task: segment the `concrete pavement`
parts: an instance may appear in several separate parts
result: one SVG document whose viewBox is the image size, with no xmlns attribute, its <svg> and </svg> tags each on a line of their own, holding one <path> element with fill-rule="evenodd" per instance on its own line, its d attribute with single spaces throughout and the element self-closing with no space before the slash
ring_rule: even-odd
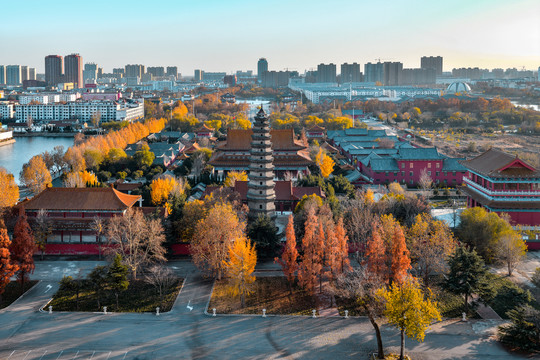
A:
<svg viewBox="0 0 540 360">
<path fill-rule="evenodd" d="M 78 262 L 55 262 L 37 263 L 34 279 L 39 275 L 45 278 L 17 303 L 0 312 L 0 359 L 197 359 L 336 359 L 349 358 L 366 359 L 376 346 L 372 328 L 366 318 L 316 318 L 290 316 L 276 317 L 235 316 L 213 317 L 202 314 L 211 293 L 212 283 L 202 278 L 189 261 L 179 261 L 168 264 L 186 280 L 171 312 L 160 315 L 144 314 L 41 313 L 37 311 L 58 287 L 57 282 L 63 274 L 79 269 Z M 435 324 L 426 336 L 424 344 L 406 339 L 407 352 L 416 359 L 497 359 L 520 358 L 507 353 L 492 337 L 496 322 L 476 322 L 464 323 L 452 320 Z M 384 325 L 382 329 L 384 344 L 387 350 L 398 351 L 399 337 L 394 328 Z M 88 262 L 80 263 L 85 272 L 96 266 Z"/>
</svg>

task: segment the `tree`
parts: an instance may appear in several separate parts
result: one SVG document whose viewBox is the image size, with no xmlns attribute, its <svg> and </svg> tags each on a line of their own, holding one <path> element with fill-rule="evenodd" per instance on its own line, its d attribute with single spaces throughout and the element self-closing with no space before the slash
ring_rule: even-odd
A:
<svg viewBox="0 0 540 360">
<path fill-rule="evenodd" d="M 293 216 L 289 215 L 288 223 L 286 229 L 286 242 L 280 259 L 276 258 L 275 260 L 282 266 L 282 270 L 286 277 L 289 285 L 289 289 L 292 294 L 292 288 L 291 286 L 296 278 L 295 274 L 298 267 L 297 259 L 298 255 L 296 239 L 294 229 L 294 223 Z"/>
<path fill-rule="evenodd" d="M 37 213 L 35 220 L 33 231 L 37 247 L 41 253 L 41 258 L 43 261 L 43 257 L 46 246 L 47 239 L 52 233 L 52 229 L 50 221 L 48 214 L 45 209 L 40 209 Z"/>
<path fill-rule="evenodd" d="M 166 177 L 162 178 L 158 178 L 153 180 L 150 185 L 150 193 L 153 205 L 162 205 L 168 200 L 171 195 L 175 194 L 179 195 L 183 194 L 184 190 L 183 180 L 178 180 L 173 177 Z"/>
<path fill-rule="evenodd" d="M 96 293 L 97 306 L 97 310 L 100 311 L 101 309 L 101 293 L 107 284 L 108 279 L 107 274 L 108 276 L 108 270 L 106 266 L 96 266 L 89 275 L 90 284 L 93 289 Z"/>
<path fill-rule="evenodd" d="M 158 293 L 160 300 L 160 304 L 163 304 L 163 292 L 171 286 L 176 281 L 176 277 L 171 269 L 165 266 L 161 265 L 152 265 L 148 270 L 144 277 L 144 281 L 150 284 L 155 287 Z"/>
<path fill-rule="evenodd" d="M 52 178 L 43 160 L 40 155 L 36 155 L 31 158 L 29 162 L 24 164 L 22 170 L 20 174 L 20 180 L 23 185 L 28 187 L 33 193 L 38 193 L 42 191 L 52 182 Z"/>
<path fill-rule="evenodd" d="M 9 249 L 10 249 L 12 260 L 18 265 L 17 278 L 21 285 L 21 292 L 24 292 L 24 284 L 28 277 L 29 274 L 33 273 L 35 267 L 33 257 L 35 246 L 33 235 L 27 220 L 27 216 L 22 208 L 14 229 L 13 240 Z"/>
<path fill-rule="evenodd" d="M 328 177 L 333 171 L 335 163 L 332 159 L 331 157 L 324 153 L 322 148 L 319 147 L 319 150 L 315 157 L 315 162 L 319 168 L 323 177 L 324 178 L 328 178 Z"/>
<path fill-rule="evenodd" d="M 11 242 L 8 235 L 7 230 L 4 225 L 3 220 L 0 224 L 0 302 L 4 291 L 11 278 L 18 270 L 18 266 L 15 261 L 11 259 L 10 248 Z"/>
<path fill-rule="evenodd" d="M 93 186 L 97 185 L 98 181 L 97 177 L 93 172 L 83 171 L 76 172 L 69 172 L 66 176 L 64 183 L 64 187 L 77 188 L 84 188 L 88 186 Z"/>
<path fill-rule="evenodd" d="M 403 195 L 405 192 L 401 185 L 400 184 L 396 182 L 393 182 L 388 185 L 388 191 L 396 195 Z"/>
<path fill-rule="evenodd" d="M 433 181 L 426 168 L 425 168 L 423 169 L 422 169 L 418 183 L 419 187 L 423 190 L 424 196 L 427 196 L 433 184 Z"/>
<path fill-rule="evenodd" d="M 247 181 L 248 179 L 247 175 L 245 171 L 232 171 L 228 172 L 227 176 L 224 182 L 224 186 L 229 187 L 234 187 L 236 181 Z"/>
<path fill-rule="evenodd" d="M 470 251 L 461 245 L 450 257 L 448 262 L 449 266 L 449 273 L 443 286 L 451 292 L 460 295 L 464 295 L 464 311 L 468 314 L 468 304 L 469 298 L 472 294 L 485 290 L 485 280 L 487 272 L 484 262 L 481 257 L 477 254 L 475 250 Z"/>
<path fill-rule="evenodd" d="M 96 240 L 98 244 L 98 248 L 99 252 L 98 254 L 99 260 L 101 260 L 102 248 L 102 237 L 106 230 L 105 222 L 104 222 L 103 218 L 99 217 L 95 217 L 91 225 L 92 230 L 95 232 L 96 236 Z"/>
<path fill-rule="evenodd" d="M 240 295 L 241 303 L 241 307 L 245 308 L 245 296 L 250 294 L 252 285 L 255 281 L 255 277 L 253 274 L 257 260 L 257 258 L 254 246 L 249 239 L 242 237 L 237 239 L 229 245 L 228 252 L 228 259 L 224 261 L 224 265 L 226 273 L 229 278 L 228 290 L 231 295 L 234 296 Z"/>
<path fill-rule="evenodd" d="M 204 202 L 200 200 L 195 200 L 190 202 L 186 203 L 182 210 L 182 216 L 176 225 L 177 232 L 180 236 L 180 240 L 184 242 L 191 242 L 194 236 L 196 226 L 199 220 L 203 219 L 206 217 L 208 210 L 206 207 Z"/>
<path fill-rule="evenodd" d="M 0 209 L 11 207 L 17 203 L 19 198 L 19 188 L 15 182 L 13 175 L 7 172 L 5 168 L 0 167 L 0 187 L 2 190 L 0 193 Z"/>
<path fill-rule="evenodd" d="M 107 276 L 108 280 L 108 284 L 113 290 L 115 295 L 117 312 L 119 310 L 119 292 L 124 291 L 128 288 L 129 284 L 127 277 L 128 271 L 128 267 L 122 263 L 122 257 L 118 252 L 114 258 L 113 263 L 109 266 Z"/>
<path fill-rule="evenodd" d="M 98 112 L 93 113 L 91 117 L 91 121 L 92 125 L 96 128 L 98 127 L 101 120 L 101 112 L 97 111 Z"/>
<path fill-rule="evenodd" d="M 537 268 L 536 268 L 534 273 L 532 276 L 531 281 L 539 290 L 540 288 L 540 267 L 539 267 Z"/>
<path fill-rule="evenodd" d="M 411 258 L 414 264 L 413 268 L 423 279 L 424 286 L 429 287 L 429 277 L 434 274 L 446 272 L 447 268 L 446 260 L 454 251 L 456 247 L 456 242 L 451 231 L 446 224 L 441 221 L 435 220 L 428 214 L 418 214 L 414 223 L 407 232 L 407 241 L 411 254 Z"/>
<path fill-rule="evenodd" d="M 372 273 L 364 266 L 360 266 L 344 273 L 338 276 L 332 288 L 334 294 L 347 299 L 355 300 L 356 303 L 361 306 L 367 315 L 375 331 L 378 349 L 378 359 L 384 359 L 384 353 L 381 333 L 378 319 L 382 316 L 384 309 L 384 305 L 379 296 L 377 296 L 376 291 L 384 286 L 382 280 Z"/>
<path fill-rule="evenodd" d="M 218 202 L 209 210 L 207 216 L 203 219 L 199 220 L 196 226 L 194 236 L 190 247 L 193 261 L 200 270 L 215 277 L 220 281 L 224 268 L 224 264 L 227 259 L 229 246 L 234 240 L 244 236 L 244 224 L 240 222 L 236 213 L 229 203 Z"/>
<path fill-rule="evenodd" d="M 259 258 L 273 258 L 280 247 L 280 240 L 277 233 L 278 228 L 268 215 L 261 214 L 247 226 L 247 236 L 253 241 Z"/>
<path fill-rule="evenodd" d="M 80 310 L 79 309 L 80 297 L 81 290 L 83 290 L 84 285 L 81 279 L 80 272 L 79 272 L 76 280 L 71 276 L 66 276 L 64 275 L 60 282 L 59 292 L 66 291 L 70 293 L 75 292 L 76 307 L 76 311 Z"/>
<path fill-rule="evenodd" d="M 510 346 L 514 349 L 518 349 L 524 351 L 540 351 L 540 311 L 537 310 L 530 306 L 527 305 L 508 311 L 506 315 L 510 318 L 511 323 L 499 327 L 499 339 L 501 342 Z"/>
<path fill-rule="evenodd" d="M 335 234 L 337 245 L 338 253 L 337 251 L 336 262 L 337 268 L 336 273 L 340 274 L 350 269 L 349 253 L 349 249 L 347 232 L 344 226 L 343 218 L 339 218 L 335 228 Z"/>
<path fill-rule="evenodd" d="M 305 225 L 305 231 L 302 240 L 302 250 L 303 252 L 302 261 L 299 266 L 298 275 L 299 284 L 309 293 L 313 296 L 316 285 L 320 277 L 322 270 L 322 253 L 323 249 L 318 246 L 319 244 L 318 222 L 314 210 L 310 208 Z"/>
<path fill-rule="evenodd" d="M 114 217 L 109 220 L 106 232 L 106 236 L 110 245 L 107 249 L 108 253 L 114 256 L 119 253 L 123 258 L 123 263 L 127 265 L 132 275 L 134 281 L 137 277 L 137 271 L 142 266 L 157 261 L 164 261 L 166 251 L 163 245 L 165 238 L 160 220 L 156 219 L 145 218 L 142 211 L 131 208 L 125 212 L 123 216 Z"/>
<path fill-rule="evenodd" d="M 500 241 L 503 235 L 513 232 L 512 227 L 505 217 L 500 217 L 496 212 L 487 212 L 483 207 L 472 207 L 464 210 L 460 216 L 460 223 L 457 228 L 456 232 L 459 239 L 471 246 L 482 256 L 487 263 L 492 263 L 496 261 L 496 250 L 499 246 Z"/>
<path fill-rule="evenodd" d="M 508 272 L 508 276 L 512 276 L 512 273 L 515 267 L 521 260 L 525 258 L 527 250 L 527 246 L 521 235 L 517 231 L 511 230 L 502 234 L 499 241 L 498 246 L 496 250 L 496 257 L 500 263 L 504 263 L 507 267 Z"/>
<path fill-rule="evenodd" d="M 425 336 L 425 332 L 433 320 L 441 320 L 441 316 L 437 308 L 437 303 L 431 299 L 431 296 L 425 297 L 423 292 L 420 286 L 416 280 L 412 278 L 408 278 L 401 282 L 392 284 L 390 290 L 383 288 L 376 292 L 386 301 L 384 314 L 388 321 L 400 330 L 401 338 L 400 360 L 404 359 L 405 335 L 418 341 L 423 341 Z M 429 287 L 427 292 L 430 294 Z"/>
<path fill-rule="evenodd" d="M 145 166 L 147 167 L 151 166 L 155 158 L 155 154 L 151 152 L 149 146 L 145 144 L 145 145 L 142 146 L 140 150 L 136 151 L 134 155 L 133 154 L 133 159 L 134 159 L 138 168 L 141 168 Z"/>
</svg>

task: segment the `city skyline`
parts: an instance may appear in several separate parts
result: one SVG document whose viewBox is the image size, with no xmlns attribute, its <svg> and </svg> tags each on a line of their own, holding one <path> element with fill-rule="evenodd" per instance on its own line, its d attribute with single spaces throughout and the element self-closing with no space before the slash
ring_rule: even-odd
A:
<svg viewBox="0 0 540 360">
<path fill-rule="evenodd" d="M 232 73 L 238 70 L 256 70 L 258 58 L 266 57 L 270 70 L 296 70 L 300 72 L 316 68 L 319 63 L 361 63 L 384 61 L 400 61 L 407 67 L 420 67 L 421 56 L 443 56 L 445 71 L 461 67 L 537 69 L 540 63 L 540 3 L 532 0 L 523 0 L 511 2 L 482 0 L 473 2 L 460 0 L 447 7 L 442 4 L 425 1 L 406 2 L 397 0 L 378 4 L 364 2 L 336 1 L 330 7 L 321 1 L 262 1 L 254 3 L 243 0 L 228 2 L 209 1 L 202 3 L 164 1 L 157 3 L 151 11 L 143 11 L 137 2 L 119 1 L 111 10 L 108 2 L 96 1 L 91 8 L 82 3 L 58 1 L 56 6 L 31 0 L 25 13 L 25 27 L 14 18 L 5 19 L 5 28 L 18 28 L 15 32 L 0 33 L 0 43 L 5 45 L 0 60 L 3 65 L 19 64 L 37 68 L 38 73 L 44 73 L 44 56 L 78 53 L 88 62 L 95 62 L 107 72 L 127 64 L 143 64 L 147 66 L 176 66 L 183 75 L 192 76 L 194 69 Z M 43 23 L 46 18 L 47 33 L 62 36 L 48 36 L 45 42 L 37 36 Z M 9 13 L 16 10 L 16 3 L 7 3 L 2 6 Z"/>
</svg>

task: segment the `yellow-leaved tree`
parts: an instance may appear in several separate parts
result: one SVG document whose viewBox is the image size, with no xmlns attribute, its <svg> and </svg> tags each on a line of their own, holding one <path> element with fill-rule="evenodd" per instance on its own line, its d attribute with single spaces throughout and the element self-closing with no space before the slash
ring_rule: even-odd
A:
<svg viewBox="0 0 540 360">
<path fill-rule="evenodd" d="M 170 195 L 175 194 L 181 195 L 184 190 L 183 182 L 172 177 L 166 177 L 154 179 L 150 185 L 150 191 L 152 203 L 155 205 L 163 205 L 168 199 Z"/>
<path fill-rule="evenodd" d="M 335 163 L 331 157 L 324 153 L 322 148 L 319 148 L 319 150 L 315 158 L 315 161 L 321 172 L 321 174 L 324 178 L 328 178 L 329 175 L 333 172 Z"/>
<path fill-rule="evenodd" d="M 74 188 L 74 187 L 83 188 L 88 186 L 88 185 L 92 186 L 97 185 L 98 181 L 96 176 L 93 172 L 89 172 L 85 170 L 86 171 L 71 172 L 66 175 L 64 182 L 64 186 Z"/>
<path fill-rule="evenodd" d="M 416 279 L 410 277 L 401 282 L 394 282 L 391 286 L 389 290 L 382 288 L 377 291 L 377 295 L 386 301 L 385 306 L 384 314 L 388 321 L 400 330 L 401 340 L 400 360 L 404 359 L 405 335 L 420 342 L 424 341 L 425 332 L 433 320 L 441 321 L 441 316 L 436 303 L 432 298 L 431 290 L 427 287 L 427 297 L 424 293 L 420 285 Z"/>
<path fill-rule="evenodd" d="M 6 169 L 0 167 L 0 187 L 2 190 L 0 193 L 0 209 L 10 207 L 16 204 L 19 198 L 19 189 L 16 183 L 12 174 L 8 173 Z"/>
<path fill-rule="evenodd" d="M 228 260 L 224 261 L 225 270 L 228 277 L 229 277 L 228 288 L 229 294 L 233 296 L 240 296 L 241 303 L 241 307 L 245 308 L 245 297 L 252 293 L 252 287 L 255 280 L 256 279 L 253 273 L 255 269 L 257 258 L 254 244 L 252 244 L 250 240 L 245 237 L 240 237 L 230 244 L 228 250 Z"/>
<path fill-rule="evenodd" d="M 20 174 L 20 179 L 22 183 L 26 186 L 34 193 L 38 193 L 42 191 L 52 182 L 52 178 L 48 169 L 47 168 L 43 159 L 40 155 L 36 155 L 31 158 L 29 162 L 24 164 L 22 170 Z"/>
<path fill-rule="evenodd" d="M 228 172 L 227 176 L 224 182 L 224 186 L 229 187 L 234 187 L 237 180 L 238 181 L 247 181 L 248 179 L 246 172 L 244 171 L 238 172 L 240 171 L 231 171 L 229 172 Z"/>
</svg>

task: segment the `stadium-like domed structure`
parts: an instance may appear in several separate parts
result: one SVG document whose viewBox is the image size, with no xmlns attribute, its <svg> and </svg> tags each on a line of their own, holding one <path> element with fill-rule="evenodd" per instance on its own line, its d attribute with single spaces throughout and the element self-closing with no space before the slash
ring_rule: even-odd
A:
<svg viewBox="0 0 540 360">
<path fill-rule="evenodd" d="M 448 86 L 446 90 L 447 95 L 448 94 L 463 93 L 467 93 L 471 92 L 471 88 L 470 87 L 467 83 L 463 82 L 454 82 Z"/>
</svg>

